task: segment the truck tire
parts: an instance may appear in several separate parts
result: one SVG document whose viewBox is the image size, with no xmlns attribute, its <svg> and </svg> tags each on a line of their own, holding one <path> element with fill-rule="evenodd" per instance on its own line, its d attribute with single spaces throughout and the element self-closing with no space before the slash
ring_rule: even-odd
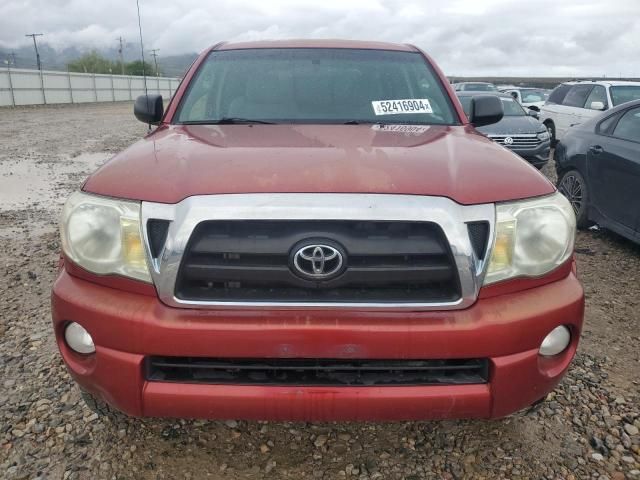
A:
<svg viewBox="0 0 640 480">
<path fill-rule="evenodd" d="M 587 229 L 591 224 L 588 217 L 589 194 L 587 184 L 584 178 L 578 170 L 573 169 L 564 172 L 559 179 L 557 185 L 558 189 L 570 202 L 576 215 L 576 224 L 579 229 Z"/>
</svg>

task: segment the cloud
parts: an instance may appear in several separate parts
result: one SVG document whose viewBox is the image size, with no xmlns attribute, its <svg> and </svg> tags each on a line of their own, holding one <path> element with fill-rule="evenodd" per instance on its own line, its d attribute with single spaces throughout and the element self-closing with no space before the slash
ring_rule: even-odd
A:
<svg viewBox="0 0 640 480">
<path fill-rule="evenodd" d="M 344 38 L 380 40 L 415 44 L 429 52 L 449 75 L 611 75 L 640 76 L 640 21 L 640 2 L 625 0 L 564 0 L 538 0 L 531 2 L 512 0 L 454 0 L 447 2 L 431 0 L 219 0 L 207 2 L 200 0 L 141 0 L 145 43 L 148 48 L 159 48 L 162 56 L 199 51 L 221 40 L 253 40 L 267 38 Z M 123 36 L 131 43 L 138 43 L 136 8 L 132 0 L 3 0 L 0 4 L 0 46 L 14 48 L 27 42 L 26 33 L 36 32 L 46 34 L 41 40 L 58 49 L 70 46 L 85 48 L 114 46 L 116 37 Z"/>
</svg>

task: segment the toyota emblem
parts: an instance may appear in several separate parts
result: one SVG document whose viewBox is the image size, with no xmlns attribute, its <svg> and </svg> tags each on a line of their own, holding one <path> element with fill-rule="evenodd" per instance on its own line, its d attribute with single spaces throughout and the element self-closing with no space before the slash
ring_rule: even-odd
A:
<svg viewBox="0 0 640 480">
<path fill-rule="evenodd" d="M 306 279 L 315 280 L 327 280 L 340 274 L 344 263 L 344 257 L 340 250 L 330 245 L 317 243 L 319 244 L 307 244 L 297 249 L 293 255 L 293 264 L 294 272 L 299 276 Z"/>
</svg>

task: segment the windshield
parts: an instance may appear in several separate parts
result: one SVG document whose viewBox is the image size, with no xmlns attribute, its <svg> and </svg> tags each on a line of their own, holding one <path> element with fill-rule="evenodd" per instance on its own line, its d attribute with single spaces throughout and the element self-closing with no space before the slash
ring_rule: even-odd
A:
<svg viewBox="0 0 640 480">
<path fill-rule="evenodd" d="M 504 116 L 524 116 L 527 114 L 525 112 L 519 104 L 519 103 L 511 98 L 499 97 L 503 104 Z M 471 102 L 472 96 L 460 96 L 459 99 L 462 105 L 463 109 L 467 116 L 471 115 L 470 114 L 471 108 Z"/>
<path fill-rule="evenodd" d="M 449 99 L 435 74 L 420 53 L 380 50 L 297 48 L 214 51 L 208 56 L 191 82 L 178 110 L 177 119 L 178 123 L 363 123 L 416 124 L 456 124 L 457 119 Z"/>
<path fill-rule="evenodd" d="M 504 116 L 525 116 L 526 114 L 525 112 L 518 102 L 511 98 L 507 98 L 501 97 L 501 100 L 503 104 Z"/>
<path fill-rule="evenodd" d="M 624 103 L 636 100 L 640 100 L 640 85 L 626 85 L 622 86 L 614 86 L 610 87 L 610 93 L 613 105 L 614 106 Z"/>
<path fill-rule="evenodd" d="M 492 84 L 488 83 L 466 83 L 464 89 L 468 91 L 498 91 L 496 87 Z"/>
<path fill-rule="evenodd" d="M 521 99 L 522 103 L 544 102 L 546 98 L 545 96 L 545 92 L 541 90 L 531 90 L 527 89 L 525 90 L 521 90 Z"/>
</svg>

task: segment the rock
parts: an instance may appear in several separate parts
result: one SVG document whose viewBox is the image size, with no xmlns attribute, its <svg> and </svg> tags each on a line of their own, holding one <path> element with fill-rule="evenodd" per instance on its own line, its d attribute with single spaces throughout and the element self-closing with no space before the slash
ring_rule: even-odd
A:
<svg viewBox="0 0 640 480">
<path fill-rule="evenodd" d="M 591 456 L 594 461 L 600 462 L 604 460 L 604 458 L 602 454 L 598 453 L 593 453 Z"/>
<path fill-rule="evenodd" d="M 270 460 L 265 467 L 265 473 L 269 474 L 276 466 L 277 465 L 276 461 Z"/>
<path fill-rule="evenodd" d="M 270 450 L 270 448 L 265 444 L 261 444 L 259 448 L 260 448 L 261 453 L 265 454 L 269 452 Z"/>
<path fill-rule="evenodd" d="M 639 431 L 639 430 L 635 425 L 629 424 L 628 423 L 624 425 L 624 429 L 626 433 L 630 436 L 638 435 Z"/>
<path fill-rule="evenodd" d="M 97 413 L 92 413 L 92 414 L 85 418 L 85 422 L 88 423 L 94 422 L 94 421 L 98 420 L 99 417 Z"/>
<path fill-rule="evenodd" d="M 596 450 L 601 453 L 605 454 L 609 451 L 608 450 L 604 443 L 596 436 L 592 436 L 590 440 L 590 445 Z"/>
<path fill-rule="evenodd" d="M 227 420 L 223 423 L 229 428 L 234 429 L 238 427 L 238 422 L 235 420 Z"/>
<path fill-rule="evenodd" d="M 328 439 L 329 438 L 325 435 L 321 435 L 317 436 L 314 442 L 314 445 L 319 448 L 323 446 L 327 443 Z"/>
</svg>

